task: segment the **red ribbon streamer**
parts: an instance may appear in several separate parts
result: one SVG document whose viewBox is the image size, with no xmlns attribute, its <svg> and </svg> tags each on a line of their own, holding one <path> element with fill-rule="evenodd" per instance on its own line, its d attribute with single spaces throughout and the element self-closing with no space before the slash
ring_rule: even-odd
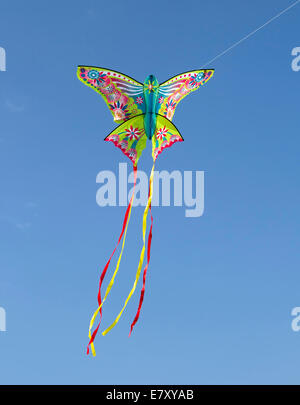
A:
<svg viewBox="0 0 300 405">
<path fill-rule="evenodd" d="M 150 203 L 149 210 L 150 208 L 151 218 L 151 224 L 148 237 L 147 250 L 147 263 L 144 269 L 143 276 L 143 285 L 141 291 L 138 309 L 135 317 L 133 322 L 132 322 L 130 331 L 129 336 L 130 338 L 133 329 L 139 318 L 141 309 L 143 303 L 145 291 L 146 276 L 150 260 L 151 252 L 152 232 L 153 222 L 153 218 L 151 209 L 151 205 Z M 150 189 L 149 192 L 150 194 Z"/>
<path fill-rule="evenodd" d="M 123 236 L 126 226 L 128 218 L 129 213 L 132 205 L 134 194 L 136 184 L 137 174 L 137 166 L 133 165 L 134 178 L 133 193 L 129 203 L 126 210 L 123 223 L 122 230 L 117 243 L 112 253 L 101 274 L 99 284 L 98 297 L 97 295 L 98 303 L 98 304 L 100 308 L 102 302 L 101 299 L 101 287 L 108 268 L 111 260 Z M 90 340 L 87 347 L 87 354 L 89 354 L 89 347 L 91 343 L 93 343 L 94 340 L 96 336 L 101 323 L 102 317 L 102 306 L 100 309 L 100 319 L 99 323 L 97 327 L 94 331 Z"/>
</svg>

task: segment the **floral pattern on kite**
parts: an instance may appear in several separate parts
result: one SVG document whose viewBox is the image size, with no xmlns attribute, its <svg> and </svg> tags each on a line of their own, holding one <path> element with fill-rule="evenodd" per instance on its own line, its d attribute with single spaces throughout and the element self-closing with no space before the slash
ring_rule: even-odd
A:
<svg viewBox="0 0 300 405">
<path fill-rule="evenodd" d="M 114 121 L 121 123 L 135 116 L 145 112 L 145 106 L 143 106 L 143 88 L 142 84 L 122 74 L 115 72 L 99 68 L 81 66 L 78 70 L 78 78 L 87 85 L 89 86 L 99 93 L 104 99 L 114 117 Z"/>
<path fill-rule="evenodd" d="M 183 139 L 176 127 L 164 117 L 158 115 L 158 123 L 159 125 L 152 139 L 152 150 L 153 160 L 155 161 L 160 153 L 166 148 L 172 146 L 174 143 L 183 141 Z"/>
<path fill-rule="evenodd" d="M 164 114 L 169 120 L 172 120 L 175 110 L 176 106 L 176 103 L 170 97 L 169 101 L 166 102 Z"/>
<path fill-rule="evenodd" d="M 189 72 L 177 76 L 161 84 L 159 88 L 159 103 L 162 105 L 158 108 L 157 112 L 162 115 L 166 116 L 170 120 L 172 120 L 175 110 L 179 102 L 186 96 L 193 91 L 197 90 L 201 86 L 207 82 L 212 76 L 214 72 L 213 70 L 200 70 L 202 71 Z"/>
<path fill-rule="evenodd" d="M 136 165 L 141 155 L 143 150 L 146 146 L 147 138 L 143 126 L 143 116 L 139 116 L 133 118 L 127 122 L 123 123 L 110 134 L 105 138 L 105 141 L 110 141 L 117 147 Z"/>
</svg>

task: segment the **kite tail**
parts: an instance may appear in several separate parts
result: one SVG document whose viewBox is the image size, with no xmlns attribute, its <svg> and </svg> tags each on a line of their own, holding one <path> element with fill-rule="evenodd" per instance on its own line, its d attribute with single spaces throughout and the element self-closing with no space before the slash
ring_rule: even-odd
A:
<svg viewBox="0 0 300 405">
<path fill-rule="evenodd" d="M 149 192 L 147 204 L 143 216 L 143 230 L 142 228 L 143 236 L 143 245 L 142 250 L 140 256 L 139 263 L 134 284 L 126 300 L 122 309 L 114 321 L 106 330 L 101 333 L 104 337 L 118 322 L 123 312 L 132 296 L 134 292 L 140 276 L 141 270 L 143 264 L 145 249 L 145 237 L 147 224 L 147 220 L 148 212 L 151 206 L 152 197 L 153 191 L 153 187 L 154 163 L 153 165 L 150 176 L 149 185 Z M 150 259 L 149 240 L 148 242 L 149 259 Z M 151 236 L 152 238 L 152 223 L 151 225 Z M 150 239 L 150 247 L 151 245 L 151 238 Z"/>
<path fill-rule="evenodd" d="M 96 354 L 94 346 L 94 340 L 98 332 L 101 323 L 102 317 L 102 306 L 107 297 L 107 296 L 111 289 L 114 282 L 115 277 L 118 271 L 123 252 L 124 247 L 126 238 L 127 228 L 129 223 L 134 195 L 136 183 L 137 175 L 137 166 L 133 164 L 134 179 L 133 192 L 125 214 L 121 233 L 118 240 L 117 244 L 112 253 L 101 274 L 99 283 L 98 300 L 98 308 L 94 313 L 90 322 L 89 331 L 89 342 L 87 348 L 87 354 L 89 354 L 89 346 L 91 346 L 93 356 L 97 355 Z M 108 268 L 111 260 L 123 236 L 124 233 L 124 237 L 121 250 L 115 271 L 107 289 L 104 298 L 101 302 L 101 286 Z M 100 311 L 100 320 L 97 327 L 91 335 L 92 328 L 96 317 Z"/>
<path fill-rule="evenodd" d="M 146 277 L 149 264 L 150 260 L 151 249 L 152 235 L 153 222 L 153 218 L 151 210 L 151 204 L 150 202 L 149 211 L 150 209 L 151 219 L 151 224 L 148 236 L 147 251 L 147 263 L 144 269 L 143 276 L 143 285 L 141 290 L 139 304 L 137 312 L 133 321 L 131 325 L 129 336 L 130 338 L 133 329 L 139 318 L 141 309 L 143 303 L 145 291 Z M 149 190 L 149 195 L 150 193 L 150 188 Z"/>
</svg>

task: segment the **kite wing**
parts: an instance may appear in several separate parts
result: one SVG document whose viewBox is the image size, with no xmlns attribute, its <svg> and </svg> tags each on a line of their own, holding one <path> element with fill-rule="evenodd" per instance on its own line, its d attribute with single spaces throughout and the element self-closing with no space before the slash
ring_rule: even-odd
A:
<svg viewBox="0 0 300 405">
<path fill-rule="evenodd" d="M 98 67 L 82 66 L 78 66 L 77 73 L 79 80 L 93 89 L 101 95 L 106 103 L 113 116 L 115 122 L 122 123 L 129 119 L 145 112 L 145 102 L 143 92 L 143 84 L 119 72 Z"/>
<path fill-rule="evenodd" d="M 166 148 L 172 146 L 176 142 L 182 142 L 183 138 L 176 127 L 173 123 L 163 116 L 157 114 L 157 123 L 156 130 L 152 138 L 152 150 L 153 160 L 155 161 L 159 154 Z"/>
<path fill-rule="evenodd" d="M 159 89 L 159 95 L 157 107 L 157 113 L 164 116 L 170 120 L 172 120 L 175 110 L 179 102 L 187 95 L 196 90 L 205 83 L 212 77 L 214 73 L 214 69 L 206 69 L 204 70 L 196 70 L 180 74 L 160 84 Z"/>
<path fill-rule="evenodd" d="M 106 141 L 110 141 L 114 143 L 114 145 L 121 149 L 121 150 L 133 163 L 135 167 L 146 145 L 147 138 L 144 129 L 144 114 L 136 116 L 121 124 L 104 139 Z"/>
</svg>

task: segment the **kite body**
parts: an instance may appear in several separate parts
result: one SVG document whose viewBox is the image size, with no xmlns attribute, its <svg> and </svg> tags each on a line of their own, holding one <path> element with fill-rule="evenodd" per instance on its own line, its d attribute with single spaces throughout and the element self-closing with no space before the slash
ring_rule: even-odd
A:
<svg viewBox="0 0 300 405">
<path fill-rule="evenodd" d="M 156 120 L 158 101 L 158 82 L 155 76 L 149 75 L 145 81 L 143 87 L 144 87 L 143 91 L 145 102 L 145 110 L 144 125 L 145 133 L 148 139 L 151 140 L 154 134 L 156 129 L 157 119 Z"/>
<path fill-rule="evenodd" d="M 94 340 L 99 328 L 102 317 L 102 307 L 113 285 L 121 260 L 126 237 L 126 232 L 130 217 L 137 174 L 137 163 L 146 145 L 147 139 L 152 142 L 153 167 L 150 175 L 148 200 L 143 217 L 143 230 L 142 235 L 143 243 L 135 279 L 133 286 L 126 300 L 122 309 L 114 321 L 102 334 L 106 335 L 116 324 L 134 292 L 141 273 L 144 258 L 146 241 L 145 236 L 147 224 L 147 216 L 151 208 L 153 185 L 154 164 L 159 154 L 166 148 L 177 142 L 182 142 L 183 138 L 172 121 L 175 110 L 179 102 L 190 93 L 198 89 L 214 75 L 214 69 L 195 70 L 175 76 L 160 84 L 154 75 L 149 75 L 143 84 L 119 72 L 98 67 L 78 66 L 77 75 L 80 81 L 92 88 L 102 96 L 113 116 L 114 120 L 120 125 L 106 137 L 104 141 L 110 141 L 116 146 L 133 162 L 134 178 L 134 184 L 133 193 L 125 214 L 122 230 L 117 244 L 100 277 L 98 297 L 98 307 L 90 321 L 88 353 L 90 345 L 94 356 L 95 355 Z M 101 294 L 101 286 L 112 258 L 123 237 L 121 252 L 115 270 L 102 301 Z M 147 249 L 147 261 L 143 275 L 143 285 L 141 291 L 138 311 L 131 325 L 130 334 L 138 319 L 144 298 L 146 275 L 150 259 L 153 217 L 151 213 L 151 224 L 148 236 Z M 100 322 L 92 334 L 92 329 L 96 318 L 100 313 Z"/>
<path fill-rule="evenodd" d="M 115 71 L 94 67 L 78 66 L 78 77 L 81 81 L 95 90 L 103 97 L 116 122 L 121 124 L 106 137 L 104 141 L 111 141 L 136 165 L 146 145 L 147 138 L 152 141 L 152 153 L 154 161 L 165 148 L 184 140 L 172 121 L 173 115 L 178 104 L 185 96 L 201 87 L 213 76 L 214 70 L 210 69 L 192 71 L 178 75 L 159 85 L 155 75 L 149 75 L 143 84 L 127 76 Z"/>
</svg>

